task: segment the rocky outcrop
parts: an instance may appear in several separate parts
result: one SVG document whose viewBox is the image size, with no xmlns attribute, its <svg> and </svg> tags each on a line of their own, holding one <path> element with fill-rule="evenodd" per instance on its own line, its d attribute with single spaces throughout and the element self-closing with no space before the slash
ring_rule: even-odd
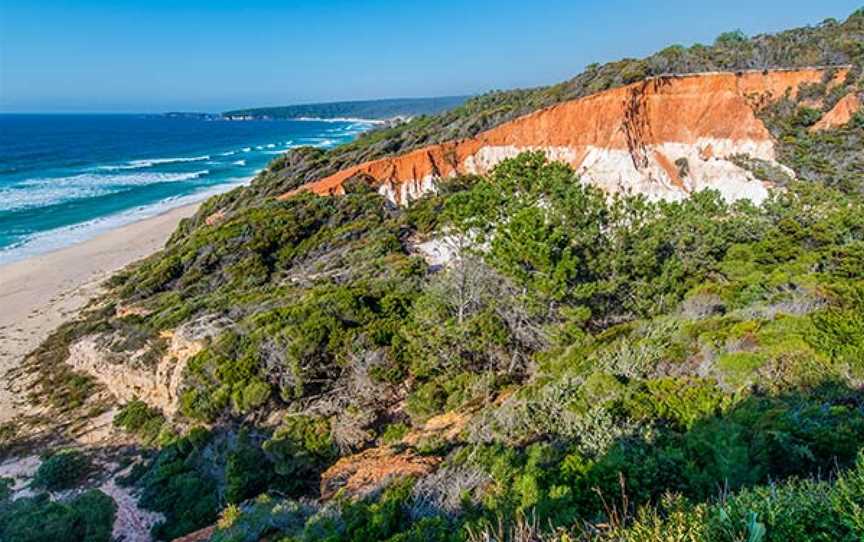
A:
<svg viewBox="0 0 864 542">
<path fill-rule="evenodd" d="M 354 455 L 343 457 L 321 475 L 320 490 L 322 500 L 330 499 L 340 490 L 347 496 L 362 497 L 378 491 L 394 480 L 406 477 L 421 477 L 433 472 L 441 461 L 440 457 L 422 456 L 411 450 L 400 451 L 391 447 L 383 447 L 369 449 Z"/>
<path fill-rule="evenodd" d="M 848 94 L 843 98 L 815 124 L 809 129 L 814 132 L 833 129 L 847 124 L 852 118 L 862 107 L 862 100 L 858 94 L 853 92 Z"/>
<path fill-rule="evenodd" d="M 171 332 L 163 332 L 161 338 L 167 342 L 167 348 L 155 364 L 143 362 L 148 350 L 143 349 L 136 352 L 119 355 L 111 350 L 112 337 L 103 335 L 92 335 L 85 337 L 72 345 L 67 363 L 74 369 L 92 375 L 110 391 L 118 401 L 123 402 L 139 399 L 171 416 L 178 410 L 179 394 L 185 368 L 189 360 L 202 349 L 206 338 L 215 336 L 225 324 L 209 317 L 186 324 Z"/>
<path fill-rule="evenodd" d="M 417 446 L 425 440 L 432 439 L 441 442 L 451 442 L 456 441 L 462 432 L 466 429 L 474 411 L 467 411 L 457 412 L 451 411 L 428 419 L 421 427 L 411 431 L 402 438 L 401 443 L 410 446 Z"/>
<path fill-rule="evenodd" d="M 473 138 L 425 147 L 399 156 L 370 161 L 308 184 L 283 196 L 287 197 L 299 191 L 311 191 L 323 195 L 344 193 L 343 183 L 360 176 L 393 201 L 402 204 L 434 188 L 436 181 L 459 174 L 485 173 L 501 161 L 527 150 L 541 150 L 551 159 L 563 161 L 575 168 L 583 180 L 611 192 L 630 190 L 654 199 L 680 200 L 692 192 L 708 188 L 718 189 L 728 201 L 744 198 L 760 201 L 766 197 L 770 184 L 726 159 L 734 155 L 747 155 L 760 160 L 775 162 L 775 147 L 769 132 L 756 114 L 759 109 L 788 94 L 794 96 L 802 84 L 822 82 L 827 72 L 823 68 L 704 74 L 659 77 L 546 108 L 479 134 Z M 849 69 L 835 69 L 832 85 L 842 81 Z"/>
<path fill-rule="evenodd" d="M 414 429 L 404 436 L 398 444 L 368 449 L 354 455 L 343 457 L 322 474 L 320 484 L 321 500 L 328 500 L 340 491 L 350 497 L 363 497 L 383 488 L 392 481 L 407 477 L 422 478 L 437 470 L 442 460 L 441 457 L 423 455 L 415 450 L 425 441 L 444 443 L 455 441 L 465 429 L 474 411 L 449 412 L 430 418 L 420 427 Z"/>
</svg>

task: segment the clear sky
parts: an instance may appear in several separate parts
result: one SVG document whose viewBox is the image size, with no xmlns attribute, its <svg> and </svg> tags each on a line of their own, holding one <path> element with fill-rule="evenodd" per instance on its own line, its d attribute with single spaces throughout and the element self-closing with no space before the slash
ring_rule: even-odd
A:
<svg viewBox="0 0 864 542">
<path fill-rule="evenodd" d="M 722 31 L 740 29 L 749 35 L 820 22 L 827 17 L 843 18 L 864 4 L 863 0 L 676 0 L 672 1 L 598 0 L 424 0 L 234 0 L 0 0 L 0 111 L 114 111 L 141 112 L 173 110 L 219 111 L 231 108 L 332 100 L 470 94 L 491 90 L 553 83 L 576 75 L 586 64 L 648 54 L 670 44 L 710 43 Z"/>
</svg>

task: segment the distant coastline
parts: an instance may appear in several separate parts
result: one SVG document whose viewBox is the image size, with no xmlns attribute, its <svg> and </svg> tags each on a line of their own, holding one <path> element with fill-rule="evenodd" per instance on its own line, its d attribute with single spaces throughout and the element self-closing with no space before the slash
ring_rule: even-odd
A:
<svg viewBox="0 0 864 542">
<path fill-rule="evenodd" d="M 429 98 L 404 98 L 300 104 L 281 106 L 260 107 L 232 110 L 219 113 L 203 112 L 172 111 L 155 115 L 160 117 L 178 119 L 194 119 L 210 121 L 264 121 L 279 120 L 329 122 L 350 122 L 377 125 L 397 124 L 418 116 L 439 114 L 457 107 L 466 101 L 469 96 L 449 96 Z"/>
<path fill-rule="evenodd" d="M 330 123 L 352 123 L 374 125 L 384 125 L 395 122 L 399 122 L 410 119 L 412 117 L 396 117 L 385 119 L 350 117 L 296 117 L 286 118 L 267 116 L 257 116 L 245 115 L 225 116 L 222 114 L 200 114 L 201 119 L 206 120 L 236 122 L 271 121 L 317 122 Z M 174 114 L 166 114 L 167 116 L 174 115 L 174 118 L 179 118 Z M 182 118 L 194 118 L 189 115 Z"/>
<path fill-rule="evenodd" d="M 232 120 L 305 120 L 328 121 L 384 122 L 426 115 L 438 114 L 459 106 L 469 97 L 465 96 L 450 96 L 446 97 L 422 98 L 402 98 L 301 104 L 240 109 L 222 112 L 219 116 Z"/>
<path fill-rule="evenodd" d="M 146 115 L 147 117 L 156 118 L 185 119 L 212 121 L 252 121 L 283 120 L 336 123 L 341 122 L 377 125 L 386 124 L 394 119 L 348 117 L 323 117 L 309 116 L 285 118 L 276 118 L 268 116 L 236 115 L 228 115 L 221 113 L 187 112 L 176 111 L 163 113 Z"/>
<path fill-rule="evenodd" d="M 377 119 L 365 118 L 343 117 L 328 118 L 316 117 L 299 117 L 290 120 L 300 121 L 317 122 L 331 122 L 329 123 L 344 122 L 377 125 L 383 125 L 393 120 L 394 119 Z"/>
</svg>

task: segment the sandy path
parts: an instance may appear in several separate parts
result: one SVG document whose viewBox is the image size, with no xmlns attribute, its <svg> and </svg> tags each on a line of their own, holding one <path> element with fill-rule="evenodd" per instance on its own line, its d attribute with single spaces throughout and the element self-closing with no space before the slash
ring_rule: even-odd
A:
<svg viewBox="0 0 864 542">
<path fill-rule="evenodd" d="M 114 272 L 162 247 L 181 219 L 192 215 L 198 207 L 197 203 L 170 210 L 157 216 L 121 227 L 79 244 L 0 267 L 0 424 L 14 417 L 16 392 L 12 390 L 6 372 L 19 364 L 25 355 L 34 349 L 47 335 L 84 305 L 99 291 L 101 282 Z"/>
<path fill-rule="evenodd" d="M 151 527 L 165 518 L 161 514 L 152 512 L 139 508 L 136 499 L 132 494 L 129 488 L 122 487 L 117 484 L 116 476 L 98 488 L 113 499 L 117 505 L 117 513 L 114 524 L 112 535 L 114 539 L 126 542 L 151 542 L 150 531 Z M 118 475 L 127 475 L 131 467 Z"/>
</svg>

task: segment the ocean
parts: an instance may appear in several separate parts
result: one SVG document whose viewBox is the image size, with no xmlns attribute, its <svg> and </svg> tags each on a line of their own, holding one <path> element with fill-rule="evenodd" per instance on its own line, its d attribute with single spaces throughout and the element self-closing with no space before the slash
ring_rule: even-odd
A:
<svg viewBox="0 0 864 542">
<path fill-rule="evenodd" d="M 307 145 L 331 147 L 351 140 L 372 125 L 361 121 L 228 121 L 140 115 L 26 115 L 0 114 L 0 265 L 85 240 L 112 228 L 156 215 L 168 209 L 197 201 L 247 182 L 271 160 L 292 147 Z"/>
</svg>

